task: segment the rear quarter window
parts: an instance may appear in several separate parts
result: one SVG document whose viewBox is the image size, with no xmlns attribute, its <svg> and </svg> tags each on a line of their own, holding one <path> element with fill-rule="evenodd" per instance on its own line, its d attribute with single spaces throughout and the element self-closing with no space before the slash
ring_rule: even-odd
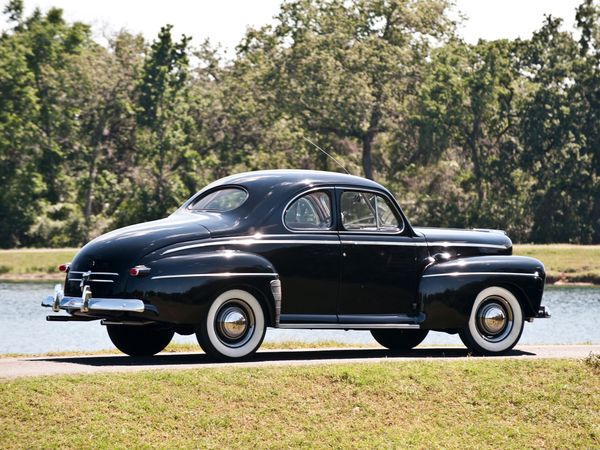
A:
<svg viewBox="0 0 600 450">
<path fill-rule="evenodd" d="M 247 191 L 241 188 L 223 188 L 204 195 L 194 202 L 188 209 L 195 211 L 220 212 L 224 212 L 231 211 L 240 207 L 247 199 L 249 195 Z"/>
</svg>

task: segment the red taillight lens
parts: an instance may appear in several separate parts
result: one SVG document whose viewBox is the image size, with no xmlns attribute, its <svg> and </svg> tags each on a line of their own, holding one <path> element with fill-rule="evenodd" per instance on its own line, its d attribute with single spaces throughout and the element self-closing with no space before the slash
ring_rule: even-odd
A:
<svg viewBox="0 0 600 450">
<path fill-rule="evenodd" d="M 139 265 L 129 269 L 128 272 L 130 276 L 135 277 L 143 275 L 150 273 L 150 268 L 147 267 L 143 265 Z"/>
<path fill-rule="evenodd" d="M 61 272 L 67 272 L 69 269 L 70 263 L 65 263 L 58 266 L 58 270 Z"/>
</svg>

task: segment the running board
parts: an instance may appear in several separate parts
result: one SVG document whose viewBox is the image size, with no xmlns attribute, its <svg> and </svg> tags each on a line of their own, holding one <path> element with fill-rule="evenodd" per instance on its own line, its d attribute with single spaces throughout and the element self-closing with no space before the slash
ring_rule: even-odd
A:
<svg viewBox="0 0 600 450">
<path fill-rule="evenodd" d="M 348 323 L 344 324 L 334 323 L 280 323 L 278 328 L 285 329 L 344 329 L 348 330 L 369 329 L 419 329 L 421 328 L 419 324 L 408 324 L 380 323 L 376 324 L 360 323 Z"/>
</svg>

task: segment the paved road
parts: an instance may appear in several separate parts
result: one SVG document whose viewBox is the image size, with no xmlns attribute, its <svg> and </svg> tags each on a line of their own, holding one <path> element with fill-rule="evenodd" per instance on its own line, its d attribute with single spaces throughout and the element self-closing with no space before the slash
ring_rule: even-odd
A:
<svg viewBox="0 0 600 450">
<path fill-rule="evenodd" d="M 386 361 L 463 360 L 478 361 L 491 358 L 471 357 L 465 348 L 435 347 L 419 347 L 413 351 L 401 354 L 393 353 L 383 349 L 332 349 L 298 350 L 268 350 L 259 352 L 246 362 L 220 363 L 201 353 L 187 353 L 163 354 L 149 358 L 133 358 L 121 355 L 84 356 L 70 357 L 36 357 L 0 358 L 0 378 L 10 378 L 67 374 L 77 374 L 155 370 L 193 369 L 221 367 L 253 367 L 376 362 Z M 523 360 L 553 358 L 584 358 L 591 353 L 600 354 L 600 345 L 555 345 L 533 346 L 523 345 L 517 347 L 507 355 L 493 358 L 506 358 Z"/>
</svg>

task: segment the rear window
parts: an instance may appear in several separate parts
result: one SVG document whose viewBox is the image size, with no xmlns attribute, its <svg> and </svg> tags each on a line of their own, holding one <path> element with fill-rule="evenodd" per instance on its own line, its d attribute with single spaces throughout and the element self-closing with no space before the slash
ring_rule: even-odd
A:
<svg viewBox="0 0 600 450">
<path fill-rule="evenodd" d="M 214 191 L 213 191 L 203 196 L 188 208 L 191 210 L 198 211 L 225 212 L 233 210 L 241 206 L 245 202 L 248 197 L 248 193 L 244 189 L 238 188 L 226 188 Z"/>
</svg>

